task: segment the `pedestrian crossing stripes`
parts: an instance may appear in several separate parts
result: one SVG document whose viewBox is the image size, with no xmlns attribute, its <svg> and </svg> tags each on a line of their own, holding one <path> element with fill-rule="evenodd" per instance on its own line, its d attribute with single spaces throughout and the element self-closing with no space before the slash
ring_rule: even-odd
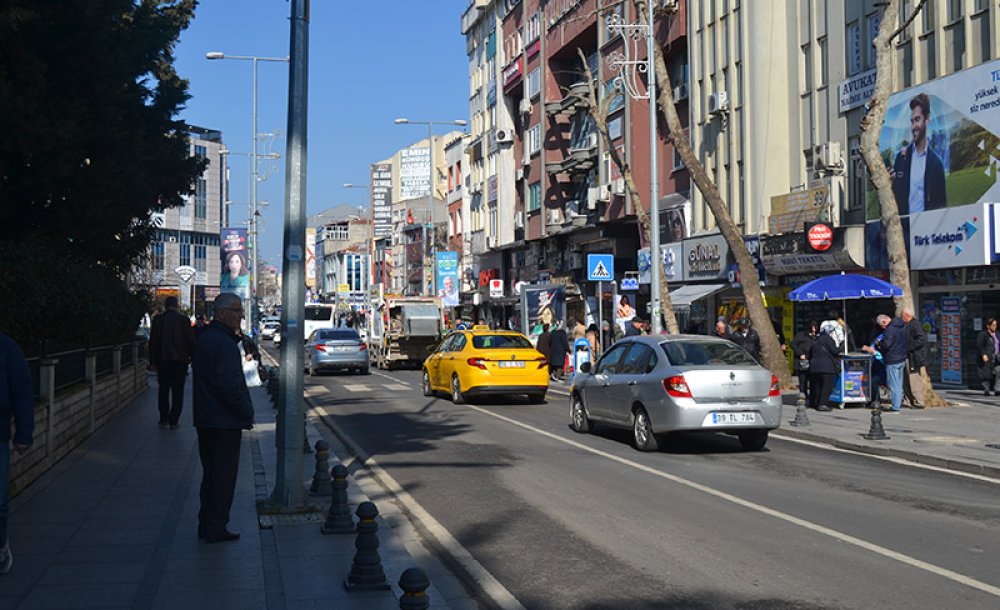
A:
<svg viewBox="0 0 1000 610">
<path fill-rule="evenodd" d="M 378 389 L 384 389 L 394 391 L 407 391 L 412 389 L 410 387 L 402 384 L 389 383 L 389 384 L 380 385 L 377 387 L 372 387 L 361 384 L 345 384 L 341 387 L 350 392 L 366 392 Z"/>
</svg>

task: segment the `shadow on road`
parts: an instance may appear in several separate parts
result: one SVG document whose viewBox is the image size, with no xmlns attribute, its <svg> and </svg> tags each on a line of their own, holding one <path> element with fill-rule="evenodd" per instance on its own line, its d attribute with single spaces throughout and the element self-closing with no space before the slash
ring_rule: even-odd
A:
<svg viewBox="0 0 1000 610">
<path fill-rule="evenodd" d="M 683 455 L 699 455 L 748 453 L 741 446 L 737 437 L 717 432 L 674 432 L 659 437 L 660 444 L 659 453 Z M 614 428 L 599 424 L 595 424 L 591 431 L 593 435 L 627 445 L 632 445 L 632 431 L 623 429 Z M 766 447 L 762 452 L 748 452 L 755 455 L 769 451 Z"/>
</svg>

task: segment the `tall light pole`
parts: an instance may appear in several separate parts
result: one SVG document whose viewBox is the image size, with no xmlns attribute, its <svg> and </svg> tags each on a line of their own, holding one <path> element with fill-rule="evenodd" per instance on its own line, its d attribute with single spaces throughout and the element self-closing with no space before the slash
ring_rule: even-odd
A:
<svg viewBox="0 0 1000 610">
<path fill-rule="evenodd" d="M 431 228 L 430 255 L 431 266 L 429 276 L 430 287 L 424 290 L 426 295 L 431 296 L 435 293 L 437 286 L 436 249 L 436 235 L 434 205 L 434 162 L 433 125 L 452 125 L 464 127 L 468 122 L 464 120 L 440 121 L 420 121 L 403 118 L 397 118 L 393 122 L 398 125 L 407 124 L 428 125 L 429 166 L 429 177 L 428 206 Z M 424 282 L 426 288 L 428 282 L 426 278 Z M 427 247 L 425 236 L 425 253 Z M 427 274 L 425 265 L 425 278 Z"/>
<path fill-rule="evenodd" d="M 253 334 L 256 330 L 258 303 L 258 266 L 259 252 L 257 226 L 258 211 L 257 206 L 258 156 L 258 62 L 262 61 L 279 62 L 289 63 L 289 56 L 284 58 L 252 56 L 229 55 L 216 51 L 206 53 L 206 58 L 210 60 L 221 60 L 226 59 L 251 61 L 253 66 L 252 113 L 251 187 L 248 214 L 248 229 L 251 233 L 251 284 L 253 291 L 248 322 L 250 326 L 249 332 Z"/>
</svg>

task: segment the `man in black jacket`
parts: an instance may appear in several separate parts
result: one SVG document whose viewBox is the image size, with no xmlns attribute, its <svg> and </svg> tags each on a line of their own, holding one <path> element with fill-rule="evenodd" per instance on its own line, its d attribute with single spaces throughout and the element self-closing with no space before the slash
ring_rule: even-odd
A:
<svg viewBox="0 0 1000 610">
<path fill-rule="evenodd" d="M 905 374 L 906 363 L 909 350 L 910 336 L 902 319 L 897 317 L 892 319 L 884 328 L 881 350 L 885 364 L 887 379 L 891 394 L 891 412 L 899 412 L 903 395 L 903 378 Z"/>
<path fill-rule="evenodd" d="M 904 385 L 904 396 L 912 409 L 924 409 L 924 391 L 922 379 L 922 370 L 926 363 L 925 353 L 927 344 L 926 337 L 923 327 L 915 317 L 914 311 L 910 308 L 904 308 L 901 313 L 901 319 L 905 323 L 909 336 L 908 366 L 903 377 Z"/>
<path fill-rule="evenodd" d="M 195 336 L 189 319 L 178 312 L 178 298 L 171 296 L 166 298 L 164 303 L 165 311 L 154 318 L 151 325 L 149 350 L 151 367 L 157 372 L 158 386 L 159 427 L 177 429 L 183 405 L 183 397 L 187 371 L 195 344 Z"/>
<path fill-rule="evenodd" d="M 252 429 L 254 412 L 249 392 L 246 386 L 238 344 L 240 339 L 236 332 L 243 317 L 243 308 L 238 295 L 224 292 L 215 299 L 215 317 L 198 339 L 193 358 L 194 424 L 198 432 L 199 453 L 203 469 L 203 477 L 201 485 L 198 535 L 209 543 L 231 541 L 239 538 L 239 534 L 230 532 L 227 528 L 238 472 L 242 429 Z"/>
<path fill-rule="evenodd" d="M 749 319 L 744 318 L 739 320 L 737 330 L 732 335 L 731 340 L 745 349 L 756 361 L 760 362 L 760 350 L 761 350 L 759 334 L 751 327 L 751 323 Z"/>
</svg>

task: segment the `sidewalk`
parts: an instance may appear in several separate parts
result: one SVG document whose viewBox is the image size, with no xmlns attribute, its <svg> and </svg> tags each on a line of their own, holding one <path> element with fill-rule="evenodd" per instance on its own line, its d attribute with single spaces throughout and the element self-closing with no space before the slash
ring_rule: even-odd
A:
<svg viewBox="0 0 1000 610">
<path fill-rule="evenodd" d="M 872 441 L 864 439 L 871 425 L 871 410 L 853 407 L 825 412 L 807 410 L 810 425 L 798 427 L 789 425 L 796 415 L 796 393 L 786 394 L 781 427 L 771 433 L 774 438 L 788 437 L 821 442 L 852 451 L 893 457 L 956 471 L 1000 478 L 1000 397 L 984 397 L 981 391 L 963 389 L 951 390 L 934 389 L 953 406 L 912 411 L 904 407 L 900 413 L 882 413 L 882 421 L 888 440 Z M 569 382 L 551 382 L 549 398 L 569 396 Z"/>
<path fill-rule="evenodd" d="M 156 383 L 123 412 L 12 501 L 9 527 L 15 565 L 8 575 L 0 577 L 0 608 L 49 608 L 206 608 L 221 609 L 352 608 L 377 610 L 398 608 L 398 580 L 403 570 L 416 565 L 425 569 L 432 583 L 428 593 L 433 608 L 476 608 L 464 589 L 426 553 L 395 507 L 383 499 L 376 499 L 380 512 L 380 556 L 391 591 L 347 593 L 343 585 L 355 552 L 353 535 L 322 535 L 319 530 L 329 506 L 329 497 L 310 499 L 321 512 L 259 519 L 255 501 L 273 489 L 275 468 L 274 411 L 268 394 L 261 388 L 251 390 L 257 414 L 255 431 L 243 435 L 239 478 L 229 528 L 242 534 L 239 541 L 212 545 L 201 543 L 196 536 L 201 471 L 191 413 L 190 378 L 181 429 L 175 430 L 157 428 Z M 349 490 L 352 513 L 365 498 L 351 476 Z M 309 481 L 316 464 L 310 453 L 303 460 L 303 481 Z M 307 425 L 310 446 L 320 438 L 317 429 Z M 331 451 L 331 466 L 338 459 Z M 416 562 L 408 549 L 421 557 Z"/>
</svg>

